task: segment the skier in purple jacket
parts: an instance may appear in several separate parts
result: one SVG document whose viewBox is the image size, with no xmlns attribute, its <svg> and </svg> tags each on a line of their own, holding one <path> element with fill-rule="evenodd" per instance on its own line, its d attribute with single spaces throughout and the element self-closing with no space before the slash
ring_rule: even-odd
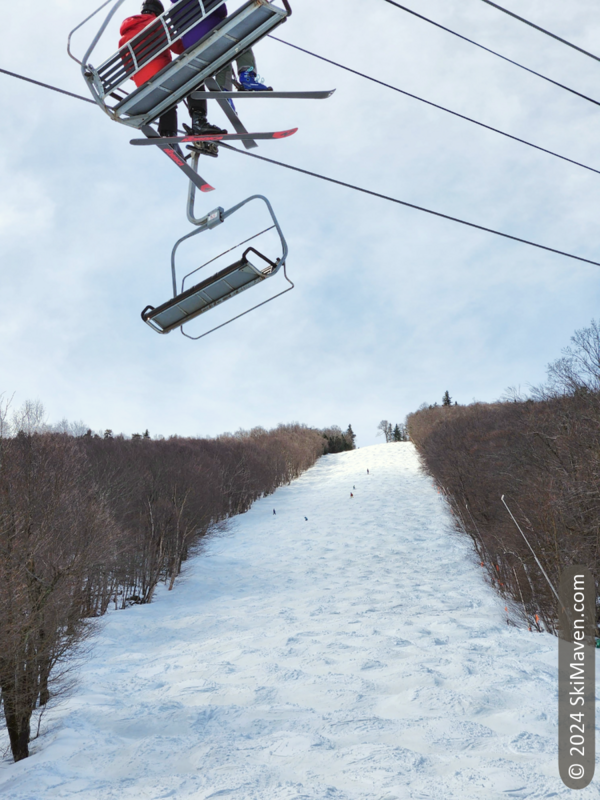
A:
<svg viewBox="0 0 600 800">
<path fill-rule="evenodd" d="M 193 46 L 205 36 L 227 17 L 227 11 L 226 4 L 224 3 L 180 38 L 186 50 Z M 243 90 L 248 91 L 266 91 L 269 87 L 257 81 L 256 63 L 252 50 L 248 49 L 237 58 L 238 78 Z M 190 114 L 192 119 L 192 134 L 199 135 L 225 132 L 207 121 L 207 100 L 195 100 L 190 97 L 188 101 Z M 216 79 L 222 89 L 230 88 L 232 83 L 232 66 L 227 66 L 217 74 Z M 198 0 L 190 0 L 190 4 L 196 4 Z M 183 5 L 182 12 L 187 8 Z M 233 102 L 229 101 L 234 110 Z M 172 4 L 178 0 L 171 0 Z"/>
</svg>

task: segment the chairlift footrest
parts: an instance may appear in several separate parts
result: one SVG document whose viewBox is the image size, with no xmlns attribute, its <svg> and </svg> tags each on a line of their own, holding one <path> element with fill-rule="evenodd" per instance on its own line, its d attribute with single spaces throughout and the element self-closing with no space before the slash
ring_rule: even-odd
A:
<svg viewBox="0 0 600 800">
<path fill-rule="evenodd" d="M 204 99 L 225 100 L 230 99 L 234 100 L 251 98 L 258 99 L 313 99 L 317 100 L 322 99 L 326 99 L 332 96 L 335 90 L 330 90 L 326 91 L 250 91 L 198 91 L 191 94 L 191 98 L 200 100 Z"/>
</svg>

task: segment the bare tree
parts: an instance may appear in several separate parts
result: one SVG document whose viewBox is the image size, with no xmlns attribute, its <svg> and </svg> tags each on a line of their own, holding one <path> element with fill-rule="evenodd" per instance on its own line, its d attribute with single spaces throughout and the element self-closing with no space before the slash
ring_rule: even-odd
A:
<svg viewBox="0 0 600 800">
<path fill-rule="evenodd" d="M 15 433 L 22 432 L 28 435 L 35 433 L 40 433 L 47 430 L 45 409 L 42 403 L 38 400 L 34 401 L 26 400 L 21 407 L 13 412 L 12 423 L 12 427 Z"/>
<path fill-rule="evenodd" d="M 58 424 L 62 433 L 48 432 L 41 403 L 26 403 L 13 417 L 14 426 L 9 436 L 7 403 L 0 403 L 0 654 L 0 695 L 14 760 L 28 757 L 32 717 L 58 692 L 73 655 L 89 628 L 89 619 L 105 613 L 111 601 L 120 608 L 132 602 L 150 602 L 160 580 L 172 587 L 191 548 L 228 516 L 246 511 L 256 499 L 295 478 L 325 452 L 323 432 L 295 424 L 267 431 L 261 429 L 205 440 L 172 437 L 168 440 L 126 439 L 122 436 L 73 435 L 75 429 L 66 420 Z"/>
<path fill-rule="evenodd" d="M 393 428 L 391 424 L 386 420 L 382 420 L 377 427 L 380 432 L 376 435 L 384 434 L 386 443 L 393 442 Z"/>
<path fill-rule="evenodd" d="M 548 365 L 548 382 L 545 386 L 534 389 L 533 395 L 534 399 L 544 399 L 548 397 L 585 391 L 592 392 L 600 392 L 600 324 L 593 319 L 590 326 L 579 330 L 571 337 L 572 345 L 564 349 L 562 357 Z"/>
<path fill-rule="evenodd" d="M 20 430 L 16 437 L 2 442 L 3 456 L 0 465 L 0 669 L 0 682 L 6 724 L 15 761 L 27 758 L 31 716 L 37 705 L 44 706 L 50 698 L 50 675 L 82 639 L 86 628 L 81 613 L 82 597 L 89 565 L 100 559 L 110 535 L 110 515 L 90 483 L 83 454 L 70 437 L 48 434 L 27 434 Z"/>
</svg>

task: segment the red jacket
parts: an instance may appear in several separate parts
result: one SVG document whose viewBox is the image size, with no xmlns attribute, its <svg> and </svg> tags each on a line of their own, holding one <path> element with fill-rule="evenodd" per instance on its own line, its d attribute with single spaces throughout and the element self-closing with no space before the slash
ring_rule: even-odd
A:
<svg viewBox="0 0 600 800">
<path fill-rule="evenodd" d="M 153 14 L 138 14 L 125 19 L 121 26 L 120 30 L 121 38 L 119 42 L 119 48 L 128 42 L 151 23 L 157 19 Z M 164 67 L 171 62 L 171 53 L 166 50 L 144 66 L 132 79 L 138 87 L 147 81 Z M 181 41 L 176 41 L 169 49 L 178 54 L 183 53 L 184 47 Z M 138 39 L 134 47 L 136 52 L 145 39 Z M 129 58 L 124 54 L 123 59 L 126 66 L 129 66 Z"/>
</svg>

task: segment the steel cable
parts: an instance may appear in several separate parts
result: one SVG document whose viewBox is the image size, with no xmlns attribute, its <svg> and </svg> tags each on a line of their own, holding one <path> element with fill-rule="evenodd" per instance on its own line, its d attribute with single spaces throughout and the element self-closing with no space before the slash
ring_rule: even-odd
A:
<svg viewBox="0 0 600 800">
<path fill-rule="evenodd" d="M 600 263 L 592 260 L 508 234 L 417 205 L 323 175 L 246 151 L 241 151 L 221 141 L 220 146 L 232 151 L 303 174 L 381 199 L 435 216 L 463 225 L 566 257 L 578 261 L 600 267 Z M 68 96 L 88 102 L 95 103 L 87 98 L 0 68 L 0 72 L 32 83 L 47 89 L 59 92 Z"/>
<path fill-rule="evenodd" d="M 92 99 L 64 90 L 42 82 L 35 80 L 13 72 L 0 68 L 0 72 L 16 78 L 48 89 L 72 97 L 79 99 L 92 104 L 96 105 Z"/>
<path fill-rule="evenodd" d="M 381 199 L 435 216 L 527 245 L 596 266 L 600 266 L 599 262 L 579 256 L 496 230 L 408 202 L 351 184 L 298 167 L 278 161 L 246 151 L 242 151 L 221 141 L 218 145 L 232 151 L 244 155 L 291 170 Z"/>
<path fill-rule="evenodd" d="M 464 115 L 433 102 L 425 99 L 346 66 L 274 36 L 269 36 L 274 40 L 287 45 L 304 53 L 371 81 L 382 86 L 430 106 L 481 127 L 550 155 L 581 167 L 600 175 L 600 169 L 594 168 L 518 137 Z"/>
<path fill-rule="evenodd" d="M 568 41 L 532 22 L 497 4 L 491 0 L 481 0 L 485 3 L 510 16 L 539 31 L 560 42 L 597 61 L 600 61 L 600 57 Z M 386 0 L 387 2 L 391 2 L 391 0 Z"/>
<path fill-rule="evenodd" d="M 519 63 L 495 51 L 424 16 L 392 0 L 384 0 L 394 6 L 467 42 L 493 55 L 550 83 L 571 93 L 596 105 L 600 106 L 600 101 L 594 99 L 563 84 Z"/>
</svg>

